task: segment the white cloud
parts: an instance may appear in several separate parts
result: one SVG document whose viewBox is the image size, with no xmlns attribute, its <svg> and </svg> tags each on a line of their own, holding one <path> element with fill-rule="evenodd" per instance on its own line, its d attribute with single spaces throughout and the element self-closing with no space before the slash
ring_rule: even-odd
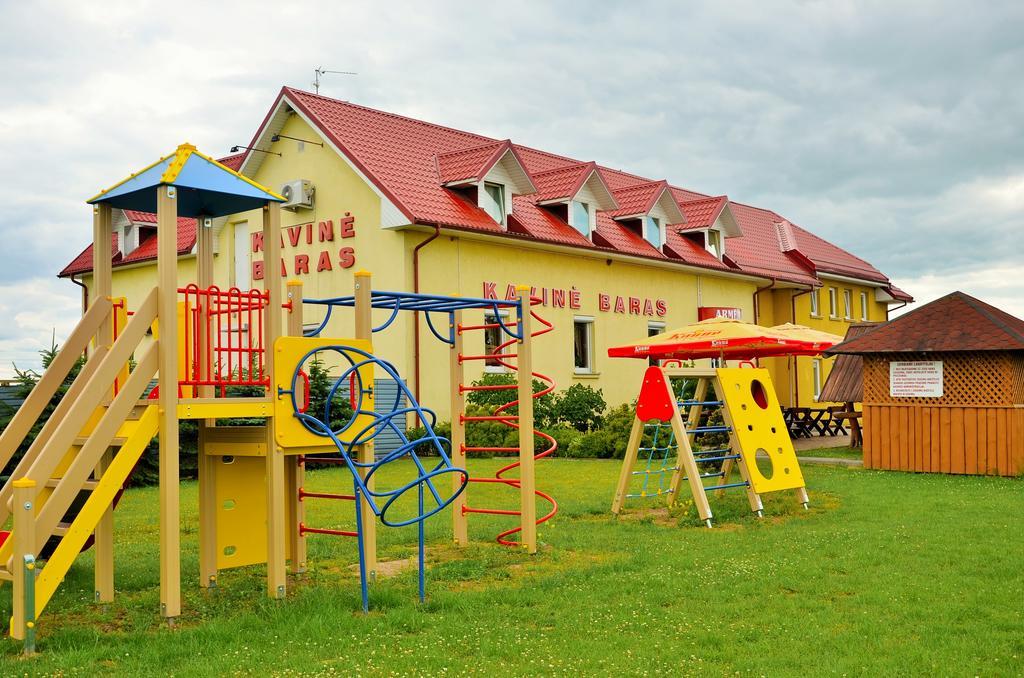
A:
<svg viewBox="0 0 1024 678">
<path fill-rule="evenodd" d="M 0 285 L 0 317 L 5 319 L 0 328 L 0 378 L 14 377 L 14 364 L 21 370 L 31 369 L 39 371 L 41 366 L 39 351 L 50 347 L 52 339 L 60 344 L 75 326 L 81 314 L 81 296 L 78 288 L 65 281 L 60 281 L 52 277 L 37 277 L 23 280 L 16 283 Z"/>
<path fill-rule="evenodd" d="M 915 305 L 908 306 L 893 313 L 894 317 L 955 291 L 962 291 L 1019 318 L 1024 319 L 1024 297 L 1021 280 L 1024 276 L 1024 262 L 1016 265 L 945 274 L 928 274 L 911 278 L 895 278 L 894 283 L 902 289 L 913 290 Z"/>
</svg>

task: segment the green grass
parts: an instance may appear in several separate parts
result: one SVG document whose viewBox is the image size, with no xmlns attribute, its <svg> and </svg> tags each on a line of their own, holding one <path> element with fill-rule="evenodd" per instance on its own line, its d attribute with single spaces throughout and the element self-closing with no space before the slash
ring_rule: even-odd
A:
<svg viewBox="0 0 1024 678">
<path fill-rule="evenodd" d="M 819 466 L 805 468 L 813 509 L 805 512 L 788 493 L 766 496 L 766 519 L 751 518 L 741 492 L 712 500 L 719 526 L 711 531 L 697 526 L 692 507 L 673 513 L 631 505 L 625 517 L 614 520 L 608 512 L 618 462 L 558 460 L 538 464 L 542 485 L 561 501 L 561 514 L 540 530 L 543 549 L 534 557 L 488 541 L 505 520 L 473 516 L 470 547 L 460 551 L 450 546 L 448 516 L 438 516 L 429 525 L 428 603 L 418 606 L 414 571 L 384 579 L 372 586 L 370 615 L 360 615 L 353 539 L 310 537 L 310 573 L 293 579 L 287 601 L 267 600 L 260 567 L 224 572 L 215 592 L 197 588 L 196 484 L 184 483 L 184 613 L 177 628 L 168 628 L 158 620 L 157 493 L 154 487 L 129 491 L 117 513 L 117 600 L 106 607 L 92 603 L 91 554 L 82 555 L 40 622 L 39 656 L 23 660 L 14 641 L 1 644 L 0 674 L 261 675 L 341 674 L 346 675 L 640 675 L 738 674 L 765 675 L 1020 675 L 1024 670 L 1024 486 L 1019 480 L 910 474 Z M 382 559 L 413 556 L 414 531 L 380 529 Z M 311 487 L 337 490 L 348 486 L 339 470 L 312 472 Z M 321 502 L 313 507 L 310 524 L 345 523 Z M 472 504 L 485 502 L 475 486 Z M 493 467 L 496 461 L 480 460 L 476 467 Z"/>
<path fill-rule="evenodd" d="M 839 458 L 840 459 L 851 459 L 860 461 L 863 457 L 862 449 L 858 448 L 844 447 L 833 447 L 829 448 L 825 448 L 802 450 L 796 450 L 797 457 Z"/>
</svg>

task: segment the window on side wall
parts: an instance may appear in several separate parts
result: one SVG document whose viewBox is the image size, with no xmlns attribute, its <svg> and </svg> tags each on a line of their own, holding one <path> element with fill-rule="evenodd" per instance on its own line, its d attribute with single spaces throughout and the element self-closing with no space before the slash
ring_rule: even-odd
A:
<svg viewBox="0 0 1024 678">
<path fill-rule="evenodd" d="M 664 332 L 666 328 L 666 324 L 664 322 L 648 321 L 647 336 L 651 337 L 655 336 Z M 649 365 L 656 365 L 660 364 L 660 360 L 656 358 L 649 358 Z"/>
<path fill-rule="evenodd" d="M 594 320 L 590 317 L 575 317 L 574 322 L 574 373 L 579 374 L 594 374 L 593 332 Z"/>
<path fill-rule="evenodd" d="M 480 198 L 481 206 L 488 215 L 496 222 L 502 225 L 506 225 L 505 187 L 501 184 L 485 182 Z"/>
<path fill-rule="evenodd" d="M 815 402 L 819 399 L 821 392 L 822 378 L 822 365 L 820 359 L 814 359 L 812 363 L 813 391 Z"/>
<path fill-rule="evenodd" d="M 868 321 L 869 312 L 868 311 L 868 296 L 866 292 L 860 292 L 861 309 L 861 313 L 860 317 L 861 321 Z"/>
<path fill-rule="evenodd" d="M 837 307 L 838 305 L 837 290 L 833 287 L 829 287 L 829 317 L 834 319 L 838 317 L 838 311 Z"/>
<path fill-rule="evenodd" d="M 657 249 L 661 248 L 662 244 L 661 227 L 659 219 L 655 217 L 646 216 L 644 219 L 644 237 L 651 245 Z"/>
<path fill-rule="evenodd" d="M 576 201 L 572 201 L 571 205 L 572 213 L 571 211 L 572 226 L 584 236 L 589 238 L 590 230 L 590 207 L 587 203 Z"/>
<path fill-rule="evenodd" d="M 809 296 L 810 302 L 810 315 L 814 317 L 820 317 L 820 290 L 816 288 L 811 291 Z"/>
<path fill-rule="evenodd" d="M 844 304 L 844 317 L 847 321 L 852 319 L 852 292 L 848 289 L 843 290 Z"/>
<path fill-rule="evenodd" d="M 507 347 L 498 352 L 498 347 L 509 341 L 512 338 L 499 327 L 487 327 L 484 331 L 484 352 L 489 355 L 494 354 L 501 355 L 509 352 Z M 503 323 L 508 324 L 508 314 L 505 310 L 497 314 L 490 312 L 484 313 L 484 325 L 497 325 L 500 319 Z M 489 358 L 484 360 L 484 371 L 498 373 L 508 372 L 508 368 L 501 364 L 498 358 Z"/>
</svg>

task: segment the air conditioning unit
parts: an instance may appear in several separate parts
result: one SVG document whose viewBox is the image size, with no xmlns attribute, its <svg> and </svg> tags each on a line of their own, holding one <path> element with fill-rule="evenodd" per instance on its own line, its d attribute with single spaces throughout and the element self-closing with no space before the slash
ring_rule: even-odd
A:
<svg viewBox="0 0 1024 678">
<path fill-rule="evenodd" d="M 281 187 L 280 194 L 285 200 L 281 207 L 294 211 L 301 209 L 311 209 L 313 206 L 313 201 L 315 189 L 312 183 L 308 180 L 294 180 L 285 184 Z"/>
</svg>

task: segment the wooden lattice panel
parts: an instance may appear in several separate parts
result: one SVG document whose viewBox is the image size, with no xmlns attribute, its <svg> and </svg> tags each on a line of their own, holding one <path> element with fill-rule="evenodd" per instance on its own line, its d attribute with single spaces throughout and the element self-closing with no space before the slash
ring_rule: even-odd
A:
<svg viewBox="0 0 1024 678">
<path fill-rule="evenodd" d="M 960 405 L 1005 405 L 1024 402 L 1024 358 L 1010 352 L 983 352 L 909 353 L 868 355 L 863 357 L 864 403 L 891 404 Z M 889 381 L 890 361 L 943 361 L 943 396 L 938 398 L 904 397 L 894 398 L 890 396 Z"/>
</svg>

